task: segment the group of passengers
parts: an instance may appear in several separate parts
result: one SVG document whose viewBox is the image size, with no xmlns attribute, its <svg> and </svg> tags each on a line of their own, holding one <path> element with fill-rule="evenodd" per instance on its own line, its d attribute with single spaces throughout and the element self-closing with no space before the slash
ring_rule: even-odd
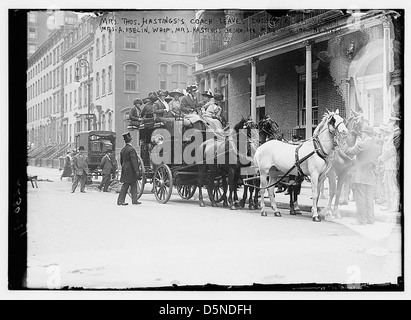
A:
<svg viewBox="0 0 411 320">
<path fill-rule="evenodd" d="M 138 127 L 142 119 L 154 118 L 155 121 L 160 120 L 164 122 L 172 121 L 176 118 L 180 118 L 201 117 L 203 121 L 211 124 L 216 121 L 222 124 L 222 110 L 220 103 L 224 100 L 224 96 L 219 93 L 212 94 L 210 90 L 202 94 L 203 100 L 199 103 L 196 94 L 198 89 L 196 85 L 191 85 L 186 88 L 186 94 L 180 89 L 175 89 L 170 92 L 163 90 L 159 90 L 156 92 L 149 93 L 147 98 L 143 99 L 134 99 L 132 107 L 129 114 L 130 125 Z"/>
</svg>

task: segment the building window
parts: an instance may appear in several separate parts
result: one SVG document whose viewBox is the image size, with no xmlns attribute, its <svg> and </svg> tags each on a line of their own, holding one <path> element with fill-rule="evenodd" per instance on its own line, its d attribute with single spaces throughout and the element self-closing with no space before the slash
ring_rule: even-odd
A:
<svg viewBox="0 0 411 320">
<path fill-rule="evenodd" d="M 96 98 L 98 98 L 100 94 L 100 76 L 98 72 L 96 74 Z"/>
<path fill-rule="evenodd" d="M 101 119 L 101 130 L 105 131 L 106 127 L 105 114 L 102 114 Z"/>
<path fill-rule="evenodd" d="M 171 70 L 171 83 L 170 90 L 173 90 L 177 88 L 185 88 L 187 87 L 188 73 L 188 67 L 184 65 L 172 65 Z"/>
<path fill-rule="evenodd" d="M 70 97 L 70 102 L 69 107 L 70 105 L 70 110 L 72 110 L 72 93 L 71 91 L 69 95 Z"/>
<path fill-rule="evenodd" d="M 102 71 L 102 95 L 104 96 L 106 93 L 106 72 L 104 68 Z"/>
<path fill-rule="evenodd" d="M 35 44 L 28 44 L 28 53 L 31 54 L 32 54 L 36 51 L 37 47 Z"/>
<path fill-rule="evenodd" d="M 167 88 L 167 76 L 168 66 L 165 64 L 161 64 L 160 67 L 160 89 L 162 89 L 166 90 Z"/>
<path fill-rule="evenodd" d="M 110 30 L 108 33 L 108 52 L 112 51 L 113 47 L 113 44 L 112 33 Z"/>
<path fill-rule="evenodd" d="M 113 131 L 112 122 L 112 113 L 109 113 L 108 116 L 108 129 L 109 131 Z"/>
<path fill-rule="evenodd" d="M 67 112 L 68 108 L 68 94 L 65 94 L 65 104 L 64 111 Z"/>
<path fill-rule="evenodd" d="M 37 21 L 37 13 L 35 12 L 29 12 L 28 15 L 28 22 L 36 23 Z"/>
<path fill-rule="evenodd" d="M 124 85 L 125 91 L 136 92 L 138 87 L 138 66 L 134 64 L 125 64 L 124 69 L 124 79 L 125 83 Z"/>
<path fill-rule="evenodd" d="M 124 39 L 125 39 L 125 43 L 124 48 L 130 50 L 138 50 L 138 37 L 134 36 L 125 36 Z"/>
<path fill-rule="evenodd" d="M 102 36 L 102 55 L 103 57 L 106 53 L 106 37 L 104 33 Z"/>
<path fill-rule="evenodd" d="M 90 69 L 90 73 L 93 72 L 93 52 L 91 49 L 89 52 L 89 61 Z"/>
<path fill-rule="evenodd" d="M 69 84 L 68 83 L 68 70 L 66 67 L 65 72 L 65 85 Z"/>
<path fill-rule="evenodd" d="M 37 28 L 33 27 L 28 27 L 28 38 L 31 39 L 37 39 Z"/>
<path fill-rule="evenodd" d="M 96 42 L 96 60 L 100 58 L 100 41 L 97 37 Z"/>
<path fill-rule="evenodd" d="M 82 85 L 80 85 L 78 89 L 78 98 L 79 108 L 82 108 Z"/>
<path fill-rule="evenodd" d="M 71 65 L 70 68 L 70 82 L 71 84 L 73 79 L 72 74 L 73 76 L 72 72 L 73 70 Z"/>
<path fill-rule="evenodd" d="M 160 51 L 167 51 L 167 38 L 165 33 L 161 33 L 163 34 L 160 34 Z"/>
<path fill-rule="evenodd" d="M 306 75 L 299 75 L 299 90 L 300 94 L 299 105 L 299 111 L 300 117 L 299 124 L 303 126 L 306 125 Z M 312 77 L 312 125 L 318 125 L 319 121 L 318 112 L 318 72 L 313 72 Z"/>
<path fill-rule="evenodd" d="M 74 90 L 74 107 L 76 110 L 77 106 L 77 90 Z"/>
<path fill-rule="evenodd" d="M 108 68 L 108 93 L 112 93 L 112 68 L 110 65 Z"/>
</svg>

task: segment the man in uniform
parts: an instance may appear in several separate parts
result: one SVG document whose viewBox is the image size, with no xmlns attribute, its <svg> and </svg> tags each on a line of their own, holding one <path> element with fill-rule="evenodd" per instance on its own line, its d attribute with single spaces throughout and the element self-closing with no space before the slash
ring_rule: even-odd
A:
<svg viewBox="0 0 411 320">
<path fill-rule="evenodd" d="M 362 130 L 362 139 L 358 139 L 353 147 L 349 148 L 348 145 L 343 145 L 342 148 L 346 155 L 351 157 L 356 156 L 354 167 L 353 180 L 355 186 L 354 195 L 357 211 L 357 220 L 356 225 L 374 224 L 375 220 L 374 211 L 374 204 L 373 187 L 376 182 L 375 167 L 380 151 L 378 146 L 373 138 L 374 134 L 373 128 L 367 125 L 365 125 Z"/>
<path fill-rule="evenodd" d="M 71 193 L 74 193 L 76 189 L 79 182 L 80 182 L 80 189 L 81 193 L 85 193 L 85 187 L 87 179 L 88 165 L 88 158 L 86 154 L 85 155 L 85 150 L 84 146 L 80 146 L 78 150 L 80 150 L 78 154 L 74 156 L 73 161 L 73 173 L 75 177 L 72 187 Z"/>
<path fill-rule="evenodd" d="M 132 138 L 129 132 L 123 133 L 123 138 L 125 142 L 125 146 L 123 148 L 120 153 L 120 163 L 122 168 L 120 182 L 123 182 L 117 201 L 117 205 L 129 205 L 125 201 L 126 196 L 130 187 L 131 189 L 132 204 L 141 204 L 137 199 L 137 183 L 139 171 L 139 165 L 136 151 L 131 144 Z"/>
</svg>

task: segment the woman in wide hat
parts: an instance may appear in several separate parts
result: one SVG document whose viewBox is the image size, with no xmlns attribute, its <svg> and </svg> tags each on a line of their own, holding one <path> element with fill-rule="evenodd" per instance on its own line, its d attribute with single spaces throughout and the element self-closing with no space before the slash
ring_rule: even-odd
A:
<svg viewBox="0 0 411 320">
<path fill-rule="evenodd" d="M 169 95 L 172 99 L 169 103 L 169 105 L 170 109 L 174 116 L 181 116 L 182 111 L 181 108 L 181 100 L 180 100 L 184 95 L 183 91 L 180 89 L 175 89 L 169 93 Z"/>
</svg>

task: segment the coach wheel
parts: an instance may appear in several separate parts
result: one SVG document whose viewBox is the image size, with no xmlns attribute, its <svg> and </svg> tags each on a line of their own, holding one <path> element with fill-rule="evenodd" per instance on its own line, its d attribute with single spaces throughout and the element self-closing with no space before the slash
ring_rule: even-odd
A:
<svg viewBox="0 0 411 320">
<path fill-rule="evenodd" d="M 223 178 L 219 178 L 214 181 L 214 187 L 212 192 L 213 198 L 216 203 L 219 203 L 223 201 L 224 197 L 224 190 L 223 186 L 222 181 Z"/>
<path fill-rule="evenodd" d="M 194 195 L 196 191 L 197 187 L 198 186 L 192 185 L 181 185 L 183 186 L 178 186 L 177 191 L 181 198 L 187 200 L 191 199 Z"/>
<path fill-rule="evenodd" d="M 137 199 L 140 199 L 144 192 L 144 189 L 146 181 L 146 177 L 144 164 L 142 158 L 137 153 L 137 157 L 139 168 L 137 178 Z"/>
<path fill-rule="evenodd" d="M 156 168 L 153 180 L 154 192 L 156 198 L 158 202 L 164 204 L 168 202 L 171 196 L 173 188 L 173 180 L 172 173 L 170 169 L 167 165 L 163 164 Z"/>
</svg>

